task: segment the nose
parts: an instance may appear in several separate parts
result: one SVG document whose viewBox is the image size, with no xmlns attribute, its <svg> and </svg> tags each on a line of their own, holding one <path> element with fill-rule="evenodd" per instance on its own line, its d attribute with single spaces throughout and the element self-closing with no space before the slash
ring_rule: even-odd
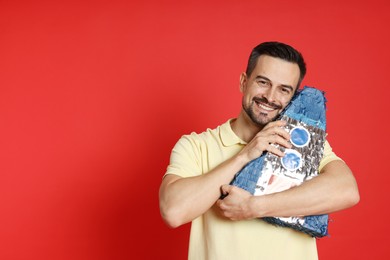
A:
<svg viewBox="0 0 390 260">
<path fill-rule="evenodd" d="M 263 93 L 263 97 L 267 99 L 268 102 L 273 103 L 276 101 L 276 92 L 275 88 L 271 87 L 269 88 Z"/>
</svg>

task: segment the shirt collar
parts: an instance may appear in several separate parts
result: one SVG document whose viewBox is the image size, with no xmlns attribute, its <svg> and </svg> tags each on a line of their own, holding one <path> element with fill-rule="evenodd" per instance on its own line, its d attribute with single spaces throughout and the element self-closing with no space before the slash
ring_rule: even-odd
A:
<svg viewBox="0 0 390 260">
<path fill-rule="evenodd" d="M 229 119 L 227 122 L 222 125 L 221 124 L 220 133 L 220 137 L 222 142 L 224 146 L 230 146 L 238 144 L 247 144 L 247 143 L 239 138 L 234 132 L 231 127 L 231 122 L 236 119 Z"/>
</svg>

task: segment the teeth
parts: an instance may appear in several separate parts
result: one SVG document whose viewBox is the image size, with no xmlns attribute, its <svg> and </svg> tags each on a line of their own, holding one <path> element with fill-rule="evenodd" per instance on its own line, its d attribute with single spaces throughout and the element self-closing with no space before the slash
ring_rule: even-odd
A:
<svg viewBox="0 0 390 260">
<path fill-rule="evenodd" d="M 266 106 L 262 104 L 259 104 L 259 108 L 260 107 L 265 110 L 269 111 L 273 111 L 274 109 L 274 108 Z"/>
</svg>

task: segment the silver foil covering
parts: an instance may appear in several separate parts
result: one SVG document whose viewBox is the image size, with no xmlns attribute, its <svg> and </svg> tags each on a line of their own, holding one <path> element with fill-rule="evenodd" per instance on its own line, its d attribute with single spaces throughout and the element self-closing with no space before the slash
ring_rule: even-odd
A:
<svg viewBox="0 0 390 260">
<path fill-rule="evenodd" d="M 323 156 L 324 146 L 326 135 L 325 131 L 319 128 L 311 126 L 293 119 L 287 116 L 283 116 L 281 120 L 287 121 L 287 125 L 283 128 L 290 133 L 291 137 L 290 141 L 292 144 L 292 149 L 286 149 L 278 145 L 274 145 L 285 153 L 285 156 L 281 158 L 271 153 L 267 153 L 263 166 L 262 174 L 258 180 L 255 190 L 254 195 L 263 195 L 282 191 L 299 185 L 303 182 L 312 178 L 318 175 L 318 167 Z M 303 221 L 303 218 L 290 217 L 292 218 L 283 218 L 283 220 L 288 220 L 294 223 Z"/>
</svg>

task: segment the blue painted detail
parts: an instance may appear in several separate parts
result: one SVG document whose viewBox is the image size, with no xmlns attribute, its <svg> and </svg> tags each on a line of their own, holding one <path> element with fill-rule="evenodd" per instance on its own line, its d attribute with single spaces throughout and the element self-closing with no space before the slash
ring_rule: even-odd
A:
<svg viewBox="0 0 390 260">
<path fill-rule="evenodd" d="M 291 137 L 291 141 L 295 146 L 300 147 L 306 146 L 309 142 L 310 140 L 310 136 L 309 131 L 302 127 L 297 127 L 293 129 L 292 129 L 290 133 Z"/>
</svg>

